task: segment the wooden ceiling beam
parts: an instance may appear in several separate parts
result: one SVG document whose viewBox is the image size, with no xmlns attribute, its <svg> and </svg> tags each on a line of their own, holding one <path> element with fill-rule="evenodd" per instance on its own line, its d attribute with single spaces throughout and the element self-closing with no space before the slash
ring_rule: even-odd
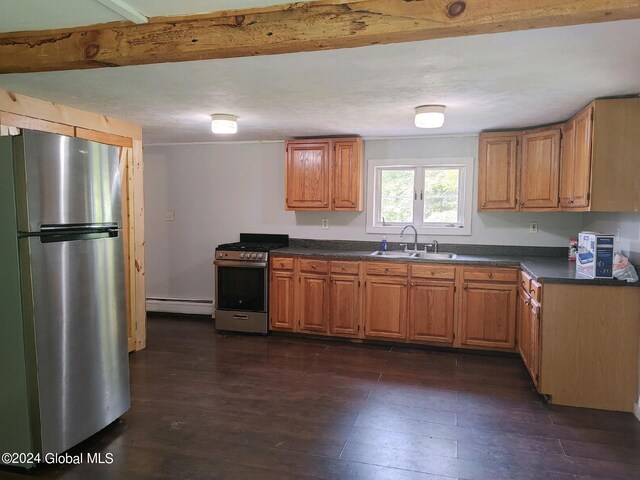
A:
<svg viewBox="0 0 640 480">
<path fill-rule="evenodd" d="M 147 24 L 136 25 L 122 22 L 95 26 L 58 30 L 13 33 L 0 35 L 0 73 L 37 72 L 149 64 L 324 50 L 541 28 L 640 18 L 640 0 L 355 0 L 351 1 L 323 0 L 316 2 L 302 2 L 257 9 L 240 10 L 185 17 L 153 17 Z"/>
</svg>

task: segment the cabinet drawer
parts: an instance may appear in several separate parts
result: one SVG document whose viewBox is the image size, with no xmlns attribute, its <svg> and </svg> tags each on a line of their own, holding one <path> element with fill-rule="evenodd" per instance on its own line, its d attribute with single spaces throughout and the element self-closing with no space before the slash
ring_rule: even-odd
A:
<svg viewBox="0 0 640 480">
<path fill-rule="evenodd" d="M 530 284 L 532 279 L 528 274 L 523 271 L 520 272 L 520 277 L 519 286 L 527 292 L 529 292 Z"/>
<path fill-rule="evenodd" d="M 325 260 L 305 259 L 301 259 L 299 262 L 299 270 L 302 271 L 316 273 L 327 273 L 328 271 L 329 262 Z"/>
<path fill-rule="evenodd" d="M 414 277 L 426 278 L 443 279 L 455 279 L 455 267 L 447 265 L 411 265 L 411 276 Z"/>
<path fill-rule="evenodd" d="M 353 274 L 357 275 L 360 271 L 360 266 L 359 262 L 347 261 L 331 261 L 331 273 L 344 274 Z"/>
<path fill-rule="evenodd" d="M 530 295 L 532 299 L 539 303 L 541 302 L 542 289 L 542 285 L 538 282 L 532 279 L 531 278 L 530 285 L 529 290 L 528 290 Z"/>
<path fill-rule="evenodd" d="M 487 281 L 514 282 L 514 283 L 518 281 L 518 270 L 516 269 L 485 267 L 469 267 L 464 269 L 464 280 L 474 281 Z"/>
<path fill-rule="evenodd" d="M 378 275 L 401 276 L 408 276 L 408 264 L 396 263 L 384 263 L 368 262 L 366 265 L 366 273 L 370 275 Z"/>
<path fill-rule="evenodd" d="M 276 257 L 272 257 L 271 261 L 271 265 L 274 270 L 293 270 L 294 264 L 294 259 L 292 258 Z"/>
</svg>

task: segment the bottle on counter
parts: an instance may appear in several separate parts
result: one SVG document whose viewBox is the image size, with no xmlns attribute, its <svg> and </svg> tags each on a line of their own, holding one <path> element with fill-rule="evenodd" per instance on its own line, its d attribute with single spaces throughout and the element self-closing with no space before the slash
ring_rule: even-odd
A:
<svg viewBox="0 0 640 480">
<path fill-rule="evenodd" d="M 571 261 L 575 262 L 576 260 L 576 256 L 578 248 L 577 239 L 569 239 L 569 246 L 568 255 L 569 261 Z"/>
<path fill-rule="evenodd" d="M 386 235 L 383 235 L 380 248 L 380 251 L 386 252 L 388 247 L 387 246 L 387 242 Z"/>
</svg>

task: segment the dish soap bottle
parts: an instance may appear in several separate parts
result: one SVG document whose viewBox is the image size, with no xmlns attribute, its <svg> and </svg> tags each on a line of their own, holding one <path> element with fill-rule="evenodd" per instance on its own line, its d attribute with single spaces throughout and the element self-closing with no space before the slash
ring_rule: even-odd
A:
<svg viewBox="0 0 640 480">
<path fill-rule="evenodd" d="M 386 235 L 383 235 L 380 248 L 381 251 L 386 252 L 387 250 L 387 242 Z"/>
</svg>

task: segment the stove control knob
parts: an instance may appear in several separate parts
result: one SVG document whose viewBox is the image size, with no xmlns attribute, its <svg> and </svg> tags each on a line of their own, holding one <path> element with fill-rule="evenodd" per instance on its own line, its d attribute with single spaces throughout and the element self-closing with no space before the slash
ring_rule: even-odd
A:
<svg viewBox="0 0 640 480">
<path fill-rule="evenodd" d="M 217 255 L 218 258 L 222 258 L 223 254 L 222 252 L 218 252 Z"/>
<path fill-rule="evenodd" d="M 255 259 L 256 257 L 256 253 L 252 253 L 251 255 L 251 259 Z"/>
<path fill-rule="evenodd" d="M 239 257 L 242 259 L 243 257 L 244 259 L 244 253 L 240 253 Z"/>
<path fill-rule="evenodd" d="M 262 253 L 258 253 L 257 256 L 258 259 L 262 259 L 263 255 Z"/>
</svg>

